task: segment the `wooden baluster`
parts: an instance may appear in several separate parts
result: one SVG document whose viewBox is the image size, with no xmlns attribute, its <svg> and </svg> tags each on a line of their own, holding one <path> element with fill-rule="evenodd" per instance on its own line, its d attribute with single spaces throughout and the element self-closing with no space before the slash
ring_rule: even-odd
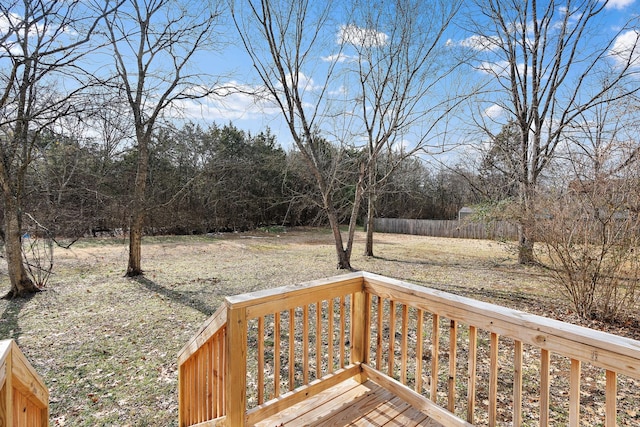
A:
<svg viewBox="0 0 640 427">
<path fill-rule="evenodd" d="M 605 409 L 605 427 L 616 427 L 617 409 L 616 410 L 617 400 L 617 373 L 614 371 L 606 370 Z"/>
<path fill-rule="evenodd" d="M 228 397 L 226 393 L 226 385 L 229 380 L 226 371 L 226 367 L 229 362 L 227 356 L 227 336 L 229 332 L 227 326 L 223 330 L 223 335 L 221 339 L 220 346 L 220 367 L 219 371 L 221 374 L 221 380 L 219 384 L 219 394 L 221 397 L 221 411 L 222 415 L 226 415 L 226 408 Z"/>
<path fill-rule="evenodd" d="M 264 317 L 260 316 L 258 319 L 258 330 L 257 337 L 258 351 L 257 384 L 258 389 L 257 391 L 258 401 L 258 405 L 264 404 L 264 336 Z"/>
<path fill-rule="evenodd" d="M 215 377 L 214 373 L 215 367 L 215 348 L 217 335 L 216 333 L 207 343 L 207 352 L 209 356 L 209 361 L 207 369 L 207 408 L 208 406 L 207 415 L 208 420 L 216 418 L 215 409 L 216 404 L 215 399 L 216 398 L 214 385 Z"/>
<path fill-rule="evenodd" d="M 474 421 L 476 387 L 477 357 L 477 328 L 474 326 L 469 326 L 468 372 L 467 397 L 467 421 L 473 425 Z"/>
<path fill-rule="evenodd" d="M 204 390 L 203 386 L 204 380 L 203 376 L 204 370 L 203 366 L 204 358 L 204 349 L 202 346 L 195 356 L 195 372 L 197 404 L 196 409 L 196 414 L 197 422 L 203 421 L 204 412 L 203 408 L 206 404 Z"/>
<path fill-rule="evenodd" d="M 395 324 L 396 322 L 395 303 L 392 299 L 389 302 L 389 330 L 388 369 L 388 374 L 390 377 L 394 377 L 395 351 Z"/>
<path fill-rule="evenodd" d="M 305 304 L 303 308 L 303 360 L 302 364 L 303 378 L 303 384 L 305 385 L 309 383 L 309 326 L 308 322 L 309 320 L 308 309 L 308 305 Z"/>
<path fill-rule="evenodd" d="M 522 401 L 523 367 L 523 346 L 522 342 L 516 340 L 514 343 L 514 372 L 513 395 L 513 427 L 519 427 L 522 423 Z"/>
<path fill-rule="evenodd" d="M 322 313 L 322 302 L 318 301 L 316 304 L 316 351 L 316 379 L 320 379 L 322 376 Z"/>
<path fill-rule="evenodd" d="M 401 356 L 401 380 L 402 384 L 406 385 L 407 381 L 407 365 L 408 343 L 408 306 L 405 304 L 403 304 L 402 311 L 402 321 Z"/>
<path fill-rule="evenodd" d="M 569 427 L 579 427 L 580 396 L 581 366 L 581 361 L 575 359 L 571 359 L 570 376 L 569 409 Z"/>
<path fill-rule="evenodd" d="M 550 380 L 550 352 L 545 349 L 541 349 L 541 368 L 540 391 L 540 426 L 545 427 L 549 425 L 549 402 Z"/>
<path fill-rule="evenodd" d="M 376 349 L 376 369 L 381 371 L 382 367 L 382 356 L 383 334 L 383 300 L 379 295 L 377 298 L 377 326 Z"/>
<path fill-rule="evenodd" d="M 289 312 L 289 363 L 289 392 L 295 388 L 295 313 L 294 309 L 290 309 Z"/>
<path fill-rule="evenodd" d="M 344 368 L 345 364 L 345 335 L 346 331 L 345 320 L 345 297 L 341 295 L 340 300 L 340 347 L 339 351 L 340 359 L 340 368 Z"/>
<path fill-rule="evenodd" d="M 354 309 L 355 300 L 354 298 L 354 294 L 351 294 L 349 300 L 349 311 L 348 309 L 349 317 L 349 324 L 348 322 L 349 328 L 349 363 L 353 363 L 353 356 L 352 358 L 354 343 L 354 320 L 353 316 L 355 312 Z"/>
<path fill-rule="evenodd" d="M 456 376 L 457 354 L 457 322 L 451 319 L 450 323 L 449 346 L 449 365 L 448 388 L 448 410 L 453 413 L 455 410 L 456 388 Z"/>
<path fill-rule="evenodd" d="M 415 391 L 420 394 L 422 394 L 422 382 L 423 360 L 422 361 L 423 353 L 423 328 L 423 311 L 420 309 L 417 310 L 416 329 L 416 360 L 415 383 Z"/>
<path fill-rule="evenodd" d="M 490 340 L 490 367 L 489 390 L 489 406 L 488 410 L 489 420 L 489 426 L 494 427 L 497 422 L 497 397 L 498 373 L 499 335 L 495 333 L 491 333 Z"/>
<path fill-rule="evenodd" d="M 211 341 L 211 365 L 209 386 L 212 400 L 211 403 L 211 419 L 219 417 L 219 398 L 218 391 L 219 371 L 218 373 L 219 365 L 219 344 L 221 333 L 217 333 Z"/>
<path fill-rule="evenodd" d="M 432 314 L 432 337 L 431 360 L 431 372 L 430 397 L 433 402 L 437 402 L 437 396 L 439 365 L 438 359 L 439 349 L 439 341 L 440 337 L 439 326 L 439 314 Z"/>
<path fill-rule="evenodd" d="M 281 346 L 281 331 L 280 333 L 281 325 L 280 326 L 281 319 L 281 315 L 279 311 L 274 314 L 274 381 L 274 398 L 278 398 L 280 394 L 281 368 L 280 364 Z"/>
<path fill-rule="evenodd" d="M 334 328 L 335 302 L 333 298 L 328 300 L 328 373 L 331 374 L 334 372 L 334 343 L 335 333 Z"/>
<path fill-rule="evenodd" d="M 367 364 L 370 363 L 371 337 L 371 322 L 372 312 L 371 314 L 372 306 L 372 295 L 367 292 L 363 292 L 364 294 L 364 309 L 363 332 L 364 336 L 363 339 L 363 346 L 362 361 Z"/>
</svg>

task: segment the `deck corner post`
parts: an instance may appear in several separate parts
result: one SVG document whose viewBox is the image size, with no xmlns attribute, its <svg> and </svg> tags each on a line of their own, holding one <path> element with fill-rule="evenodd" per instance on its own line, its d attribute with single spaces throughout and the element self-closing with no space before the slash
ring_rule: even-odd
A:
<svg viewBox="0 0 640 427">
<path fill-rule="evenodd" d="M 4 378 L 4 384 L 0 385 L 0 425 L 5 426 L 13 426 L 14 424 L 12 407 L 13 403 L 13 367 L 12 352 L 14 349 L 15 343 L 12 339 L 9 348 L 9 352 L 5 359 L 5 364 L 4 369 L 5 373 Z"/>
<path fill-rule="evenodd" d="M 352 347 L 350 355 L 350 364 L 362 363 L 366 363 L 368 356 L 368 323 L 369 315 L 370 295 L 363 290 L 353 294 L 352 333 Z M 360 383 L 366 380 L 364 372 L 360 374 Z"/>
<path fill-rule="evenodd" d="M 225 353 L 226 364 L 225 387 L 226 425 L 236 427 L 241 427 L 245 425 L 246 400 L 246 371 L 247 349 L 247 327 L 246 308 L 242 307 L 238 308 L 234 308 L 232 304 L 227 301 L 227 327 Z"/>
</svg>

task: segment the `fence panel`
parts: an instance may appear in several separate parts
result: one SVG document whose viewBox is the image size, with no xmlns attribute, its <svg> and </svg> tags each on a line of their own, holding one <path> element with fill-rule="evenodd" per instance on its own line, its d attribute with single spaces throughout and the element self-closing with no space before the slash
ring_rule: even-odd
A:
<svg viewBox="0 0 640 427">
<path fill-rule="evenodd" d="M 374 218 L 374 228 L 376 232 L 419 235 L 437 237 L 476 239 L 503 240 L 517 240 L 517 225 L 504 221 L 496 221 L 489 223 L 472 222 L 465 220 L 428 220 L 393 218 Z"/>
</svg>

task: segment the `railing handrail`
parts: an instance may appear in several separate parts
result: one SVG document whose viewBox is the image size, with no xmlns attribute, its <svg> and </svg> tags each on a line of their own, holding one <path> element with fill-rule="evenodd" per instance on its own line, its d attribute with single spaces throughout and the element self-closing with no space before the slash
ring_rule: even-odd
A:
<svg viewBox="0 0 640 427">
<path fill-rule="evenodd" d="M 363 272 L 355 272 L 329 278 L 325 278 L 294 285 L 290 285 L 247 293 L 228 297 L 225 300 L 229 308 L 236 309 L 243 308 L 247 310 L 247 319 L 255 318 L 272 312 L 276 309 L 282 311 L 299 306 L 302 304 L 315 302 L 320 298 L 319 293 L 336 297 L 363 290 Z"/>
<path fill-rule="evenodd" d="M 449 293 L 370 273 L 362 272 L 366 291 L 375 295 L 392 296 L 395 301 L 428 311 L 438 313 L 442 316 L 542 348 L 564 356 L 576 359 L 635 378 L 640 380 L 640 341 L 560 321 Z M 530 332 L 518 335 L 514 330 L 520 331 L 525 330 Z"/>
<path fill-rule="evenodd" d="M 227 306 L 222 304 L 215 313 L 206 320 L 196 333 L 183 347 L 178 353 L 178 364 L 180 365 L 196 352 L 199 348 L 222 328 L 226 324 L 227 318 Z"/>
<path fill-rule="evenodd" d="M 41 426 L 49 426 L 49 392 L 43 380 L 26 358 L 16 343 L 13 339 L 0 340 L 0 390 L 4 391 L 0 395 L 3 400 L 0 404 L 5 410 L 0 413 L 0 424 L 9 426 L 18 425 L 21 421 L 20 417 L 27 417 L 31 420 L 38 420 Z M 13 407 L 18 404 L 23 405 L 19 410 Z M 20 394 L 25 398 L 19 398 Z M 18 397 L 14 395 L 18 392 Z"/>
</svg>

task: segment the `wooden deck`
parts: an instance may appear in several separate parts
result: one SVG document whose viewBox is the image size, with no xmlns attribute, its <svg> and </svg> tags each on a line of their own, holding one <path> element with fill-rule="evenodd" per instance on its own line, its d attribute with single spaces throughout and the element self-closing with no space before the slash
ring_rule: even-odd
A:
<svg viewBox="0 0 640 427">
<path fill-rule="evenodd" d="M 625 410 L 640 399 L 640 342 L 360 271 L 333 278 L 230 297 L 179 353 L 179 427 L 345 425 L 412 425 L 458 427 L 473 427 L 480 419 L 491 427 L 501 425 L 582 426 L 586 412 L 599 415 L 596 423 L 608 427 L 638 425 L 635 411 Z M 638 393 L 618 393 L 618 382 L 624 381 Z"/>
<path fill-rule="evenodd" d="M 353 379 L 349 379 L 307 400 L 292 406 L 256 424 L 255 427 L 275 427 L 330 426 L 334 427 L 341 426 L 412 426 L 441 427 L 441 424 L 434 421 L 427 415 L 413 407 L 401 398 L 370 380 L 361 384 Z"/>
</svg>

